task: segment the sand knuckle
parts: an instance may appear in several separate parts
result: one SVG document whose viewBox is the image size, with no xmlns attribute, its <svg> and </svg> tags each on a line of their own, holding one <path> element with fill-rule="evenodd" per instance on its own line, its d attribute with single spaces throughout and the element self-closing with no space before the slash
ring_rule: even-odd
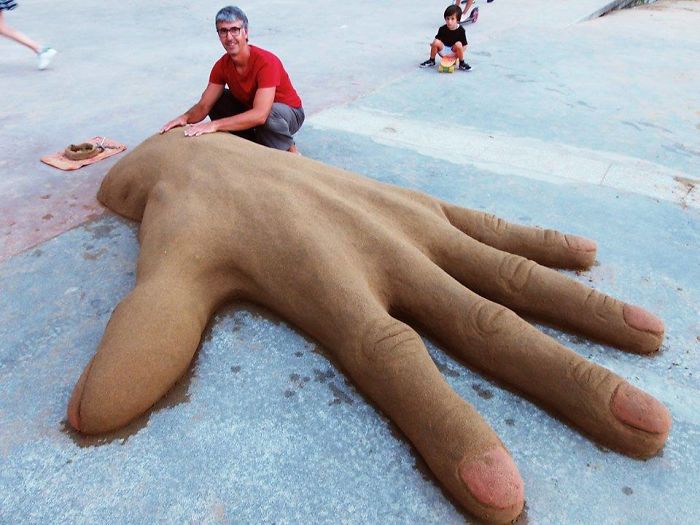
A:
<svg viewBox="0 0 700 525">
<path fill-rule="evenodd" d="M 514 313 L 502 306 L 488 301 L 484 299 L 480 299 L 471 307 L 467 313 L 467 321 L 469 330 L 476 333 L 482 338 L 490 337 L 501 332 L 514 322 L 517 317 Z"/>
<path fill-rule="evenodd" d="M 452 439 L 453 434 L 450 430 L 459 425 L 459 422 L 463 420 L 466 411 L 465 407 L 466 403 L 462 400 L 444 400 L 446 401 L 437 406 L 435 410 L 431 411 L 424 427 L 427 437 L 434 443 L 439 443 L 441 447 L 447 451 L 451 451 L 455 447 L 460 448 L 458 442 Z M 459 455 L 449 458 L 455 461 L 459 461 Z"/>
<path fill-rule="evenodd" d="M 504 257 L 499 267 L 498 272 L 502 283 L 510 292 L 520 292 L 528 285 L 533 271 L 537 266 L 535 262 L 520 256 L 510 254 Z"/>
<path fill-rule="evenodd" d="M 539 233 L 542 243 L 547 246 L 567 246 L 566 240 L 563 234 L 557 230 L 547 229 L 541 229 Z"/>
<path fill-rule="evenodd" d="M 505 232 L 508 226 L 508 222 L 493 214 L 484 213 L 482 217 L 483 224 L 484 228 L 492 231 L 497 234 L 501 234 Z"/>
<path fill-rule="evenodd" d="M 382 368 L 392 368 L 419 351 L 422 345 L 422 341 L 419 335 L 407 325 L 399 321 L 393 320 L 388 321 L 384 320 L 374 324 L 366 333 L 362 345 L 364 358 Z"/>
<path fill-rule="evenodd" d="M 573 381 L 582 391 L 593 394 L 601 390 L 611 376 L 610 372 L 604 368 L 584 359 L 578 359 L 571 369 L 571 376 Z"/>
<path fill-rule="evenodd" d="M 431 197 L 423 200 L 422 204 L 423 204 L 425 208 L 438 217 L 446 222 L 448 222 L 447 216 L 444 208 L 442 204 L 437 200 Z"/>
<path fill-rule="evenodd" d="M 441 202 L 432 197 L 413 190 L 409 190 L 401 188 L 395 189 L 383 188 L 380 194 L 378 191 L 377 195 L 383 195 L 381 205 L 381 209 L 393 208 L 403 224 L 408 217 L 412 217 L 421 222 L 434 216 L 446 222 L 447 218 L 445 211 Z"/>
<path fill-rule="evenodd" d="M 603 323 L 607 322 L 611 312 L 614 312 L 619 301 L 607 295 L 592 289 L 590 289 L 584 301 L 584 310 L 590 312 L 598 322 Z"/>
</svg>

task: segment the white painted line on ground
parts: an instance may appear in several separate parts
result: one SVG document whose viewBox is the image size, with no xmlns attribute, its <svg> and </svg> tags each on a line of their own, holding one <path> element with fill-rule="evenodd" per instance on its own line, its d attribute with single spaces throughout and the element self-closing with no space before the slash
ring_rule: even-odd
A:
<svg viewBox="0 0 700 525">
<path fill-rule="evenodd" d="M 316 114 L 306 122 L 315 128 L 347 132 L 367 137 L 380 144 L 411 150 L 426 156 L 449 161 L 456 164 L 469 165 L 501 175 L 518 176 L 560 184 L 583 183 L 605 186 L 677 203 L 687 207 L 700 208 L 699 186 L 700 180 L 680 171 L 647 161 L 610 152 L 587 149 L 530 138 L 483 132 L 470 127 L 452 126 L 449 133 L 454 145 L 448 155 L 445 146 L 446 135 L 445 129 L 432 123 L 407 119 L 400 115 L 363 107 L 334 107 Z"/>
</svg>

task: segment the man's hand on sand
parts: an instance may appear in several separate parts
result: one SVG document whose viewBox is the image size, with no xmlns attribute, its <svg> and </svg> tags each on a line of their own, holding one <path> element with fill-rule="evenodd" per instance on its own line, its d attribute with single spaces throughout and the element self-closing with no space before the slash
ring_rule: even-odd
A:
<svg viewBox="0 0 700 525">
<path fill-rule="evenodd" d="M 174 128 L 178 127 L 187 126 L 187 119 L 183 114 L 165 124 L 159 131 L 160 135 Z"/>
<path fill-rule="evenodd" d="M 194 137 L 216 132 L 217 131 L 216 126 L 214 122 L 202 122 L 195 124 L 189 124 L 185 126 L 184 135 L 188 137 Z"/>
</svg>

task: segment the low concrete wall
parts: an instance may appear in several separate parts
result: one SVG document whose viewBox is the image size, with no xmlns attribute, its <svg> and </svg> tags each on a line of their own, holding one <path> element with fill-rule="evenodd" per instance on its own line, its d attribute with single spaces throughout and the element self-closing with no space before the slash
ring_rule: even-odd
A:
<svg viewBox="0 0 700 525">
<path fill-rule="evenodd" d="M 605 15 L 612 11 L 653 3 L 657 0 L 614 0 L 583 19 L 584 20 L 588 20 L 600 17 Z"/>
</svg>

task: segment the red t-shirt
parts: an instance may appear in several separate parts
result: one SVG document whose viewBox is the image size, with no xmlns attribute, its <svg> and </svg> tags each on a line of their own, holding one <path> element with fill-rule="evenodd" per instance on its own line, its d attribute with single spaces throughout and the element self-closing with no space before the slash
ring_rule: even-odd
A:
<svg viewBox="0 0 700 525">
<path fill-rule="evenodd" d="M 209 82 L 222 85 L 226 84 L 234 97 L 251 109 L 257 88 L 276 87 L 274 102 L 280 102 L 299 109 L 302 105 L 301 100 L 294 88 L 288 75 L 278 57 L 272 53 L 252 45 L 249 45 L 250 55 L 246 72 L 242 75 L 238 74 L 231 58 L 228 54 L 224 54 L 214 65 L 210 74 Z"/>
</svg>

